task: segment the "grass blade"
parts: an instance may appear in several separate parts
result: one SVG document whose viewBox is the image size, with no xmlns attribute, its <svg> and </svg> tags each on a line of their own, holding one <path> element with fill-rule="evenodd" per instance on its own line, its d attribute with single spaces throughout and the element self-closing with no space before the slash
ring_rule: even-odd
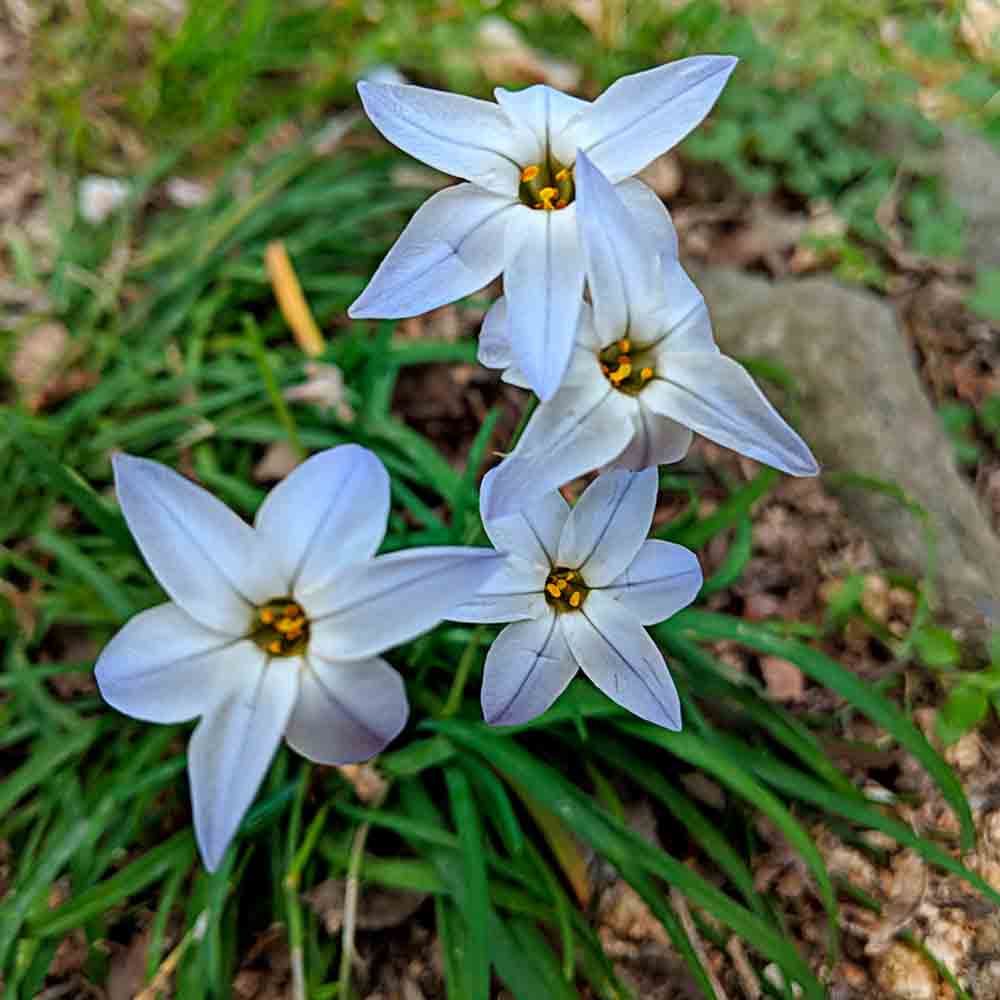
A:
<svg viewBox="0 0 1000 1000">
<path fill-rule="evenodd" d="M 657 635 L 673 632 L 706 640 L 731 639 L 762 652 L 789 660 L 814 680 L 834 690 L 893 736 L 899 744 L 916 758 L 935 781 L 958 818 L 963 850 L 971 850 L 975 840 L 975 829 L 971 811 L 960 782 L 945 761 L 899 709 L 876 691 L 826 655 L 798 641 L 784 638 L 769 631 L 728 616 L 699 610 L 687 609 L 653 631 Z"/>
</svg>

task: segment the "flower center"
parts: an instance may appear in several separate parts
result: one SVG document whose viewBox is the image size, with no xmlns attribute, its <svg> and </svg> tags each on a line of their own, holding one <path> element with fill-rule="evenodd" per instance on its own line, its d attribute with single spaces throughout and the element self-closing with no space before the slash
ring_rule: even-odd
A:
<svg viewBox="0 0 1000 1000">
<path fill-rule="evenodd" d="M 565 167 L 556 161 L 552 160 L 546 163 L 529 165 L 522 170 L 519 191 L 519 197 L 522 203 L 529 207 L 537 210 L 552 211 L 562 209 L 572 203 L 575 197 L 575 187 L 572 167 Z"/>
<path fill-rule="evenodd" d="M 579 610 L 582 606 L 589 592 L 589 588 L 585 585 L 578 571 L 558 567 L 549 574 L 545 586 L 546 601 L 558 612 L 567 612 Z"/>
<path fill-rule="evenodd" d="M 257 608 L 250 637 L 262 650 L 274 657 L 286 657 L 301 653 L 306 647 L 309 637 L 309 626 L 307 617 L 298 603 L 287 597 L 273 598 L 264 605 Z"/>
<path fill-rule="evenodd" d="M 633 352 L 631 340 L 626 337 L 615 342 L 598 354 L 601 371 L 614 388 L 631 395 L 636 395 L 655 376 L 655 369 L 644 360 L 642 351 Z"/>
</svg>

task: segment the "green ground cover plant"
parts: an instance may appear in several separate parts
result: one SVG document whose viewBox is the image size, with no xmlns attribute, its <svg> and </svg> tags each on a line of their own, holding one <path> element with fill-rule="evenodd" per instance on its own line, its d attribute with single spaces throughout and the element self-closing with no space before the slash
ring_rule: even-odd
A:
<svg viewBox="0 0 1000 1000">
<path fill-rule="evenodd" d="M 475 362 L 473 340 L 400 339 L 389 322 L 343 324 L 345 311 L 425 193 L 393 185 L 400 155 L 358 144 L 318 157 L 312 138 L 330 105 L 351 102 L 351 78 L 367 63 L 389 59 L 452 87 L 481 87 L 479 71 L 458 55 L 472 36 L 464 22 L 434 17 L 435 4 L 401 4 L 372 26 L 358 5 L 288 7 L 254 2 L 193 8 L 181 31 L 154 34 L 150 61 L 121 68 L 114 57 L 128 42 L 115 8 L 98 4 L 86 26 L 53 16 L 39 68 L 96 56 L 108 79 L 126 82 L 126 120 L 167 154 L 143 158 L 127 209 L 102 228 L 55 213 L 60 248 L 48 271 L 24 251 L 19 275 L 42 286 L 95 384 L 40 415 L 13 399 L 2 408 L 0 557 L 6 581 L 31 595 L 31 612 L 0 603 L 4 666 L 0 679 L 0 839 L 11 846 L 9 886 L 0 907 L 0 971 L 7 997 L 36 995 L 66 934 L 84 932 L 87 976 L 102 982 L 109 964 L 101 940 L 128 940 L 139 924 L 149 928 L 148 981 L 173 956 L 177 997 L 227 996 L 248 940 L 277 921 L 286 927 L 298 997 L 350 996 L 350 935 L 331 940 L 302 894 L 331 876 L 429 893 L 441 939 L 449 997 L 486 998 L 493 974 L 518 998 L 575 997 L 584 982 L 599 996 L 628 996 L 588 919 L 587 850 L 607 859 L 650 907 L 708 997 L 712 982 L 670 890 L 686 898 L 700 936 L 719 945 L 737 934 L 758 966 L 777 964 L 785 986 L 761 980 L 771 996 L 826 995 L 816 967 L 836 961 L 839 884 L 830 876 L 809 830 L 820 819 L 866 851 L 863 830 L 880 830 L 1000 903 L 996 892 L 931 836 L 921 837 L 861 791 L 830 760 L 837 719 L 804 721 L 768 700 L 758 683 L 735 675 L 710 648 L 721 639 L 785 659 L 843 698 L 842 716 L 867 715 L 924 767 L 956 815 L 963 849 L 974 840 L 970 810 L 953 771 L 896 704 L 810 644 L 816 630 L 742 620 L 695 606 L 653 630 L 673 669 L 688 724 L 673 734 L 634 719 L 580 681 L 545 716 L 514 730 L 492 731 L 479 720 L 478 678 L 492 629 L 446 624 L 389 656 L 406 677 L 417 720 L 377 763 L 388 784 L 379 800 L 364 805 L 341 774 L 281 751 L 224 867 L 210 876 L 198 863 L 187 814 L 182 727 L 147 727 L 107 711 L 95 696 L 64 698 L 52 682 L 91 672 L 74 638 L 105 641 L 128 617 L 161 599 L 108 495 L 110 451 L 121 449 L 187 468 L 236 510 L 250 517 L 264 495 L 249 475 L 266 445 L 284 441 L 301 454 L 352 441 L 374 450 L 392 474 L 393 504 L 385 551 L 416 545 L 482 543 L 476 490 L 501 410 L 490 411 L 459 469 L 392 411 L 396 382 L 413 365 Z M 881 238 L 863 227 L 895 167 L 852 137 L 877 106 L 871 80 L 793 97 L 769 81 L 736 87 L 694 159 L 735 164 L 733 175 L 751 191 L 768 184 L 857 206 L 854 233 L 867 249 Z M 760 80 L 775 73 L 776 50 L 714 4 L 695 3 L 678 13 L 640 14 L 613 49 L 599 48 L 577 20 L 547 8 L 523 23 L 531 41 L 577 59 L 596 84 L 656 61 L 665 36 L 677 40 L 677 55 L 713 44 L 742 56 Z M 285 401 L 281 390 L 304 380 L 306 361 L 275 306 L 264 257 L 272 240 L 284 241 L 319 326 L 332 332 L 319 359 L 342 370 L 353 419 Z M 707 596 L 737 581 L 751 555 L 750 507 L 773 487 L 776 475 L 765 469 L 710 514 L 700 506 L 698 474 L 664 474 L 661 486 L 689 496 L 688 508 L 659 535 L 697 550 L 731 532 L 728 557 L 702 591 Z M 90 115 L 81 78 L 39 73 L 31 112 L 50 124 L 54 160 L 78 170 L 122 162 L 108 131 Z M 757 818 L 770 820 L 800 856 L 829 925 L 824 954 L 804 953 L 780 898 L 755 886 L 750 862 L 760 843 Z M 146 196 L 177 166 L 210 161 L 222 172 L 213 197 L 195 209 L 149 213 Z M 626 822 L 626 802 L 636 795 L 655 803 L 667 848 L 647 844 Z M 724 793 L 713 807 L 692 796 L 679 779 L 693 769 L 708 775 Z M 268 121 L 302 109 L 305 138 L 279 144 Z M 318 32 L 364 41 L 313 52 Z M 794 122 L 768 132 L 774 108 L 789 101 Z M 125 268 L 108 266 L 122 246 L 131 249 Z M 941 217 L 929 208 L 912 207 L 911 219 Z M 912 221 L 933 254 L 942 245 Z M 219 59 L 219 33 L 234 42 Z M 54 902 L 53 884 L 72 888 Z"/>
</svg>

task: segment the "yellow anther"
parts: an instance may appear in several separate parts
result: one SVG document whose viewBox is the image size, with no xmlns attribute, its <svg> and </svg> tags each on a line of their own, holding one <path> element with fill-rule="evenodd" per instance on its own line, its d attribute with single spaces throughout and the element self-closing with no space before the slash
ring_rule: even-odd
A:
<svg viewBox="0 0 1000 1000">
<path fill-rule="evenodd" d="M 538 196 L 541 202 L 541 206 L 544 210 L 549 211 L 554 210 L 557 206 L 553 204 L 553 200 L 559 197 L 559 192 L 557 188 L 553 187 L 545 187 L 538 192 Z"/>
<path fill-rule="evenodd" d="M 273 623 L 275 616 L 273 611 L 269 608 L 265 608 L 260 611 L 259 617 L 262 623 L 266 625 L 269 625 Z"/>
<path fill-rule="evenodd" d="M 569 582 L 565 579 L 561 579 L 556 584 L 561 594 L 565 590 L 569 587 Z"/>
<path fill-rule="evenodd" d="M 640 372 L 640 377 L 643 382 L 650 380 L 654 374 L 654 370 L 650 367 L 644 367 Z"/>
<path fill-rule="evenodd" d="M 522 170 L 521 175 L 521 182 L 529 182 L 535 179 L 540 174 L 540 167 L 536 165 L 529 165 Z"/>
<path fill-rule="evenodd" d="M 619 350 L 623 354 L 628 354 L 631 347 L 630 338 L 622 338 L 618 343 Z"/>
<path fill-rule="evenodd" d="M 551 583 L 547 583 L 545 588 L 547 592 L 554 598 L 560 598 L 561 594 L 561 588 L 555 584 Z"/>
<path fill-rule="evenodd" d="M 283 612 L 284 616 L 289 617 L 294 617 L 301 614 L 301 610 L 297 604 L 289 603 L 284 607 Z"/>
<path fill-rule="evenodd" d="M 582 596 L 579 590 L 575 590 L 569 597 L 568 601 L 571 607 L 578 608 L 582 601 Z"/>
<path fill-rule="evenodd" d="M 569 172 L 568 168 L 561 168 L 555 175 L 555 181 L 564 181 L 570 178 Z"/>
<path fill-rule="evenodd" d="M 267 647 L 269 652 L 276 655 L 281 653 L 283 648 L 280 640 L 274 639 Z"/>
<path fill-rule="evenodd" d="M 629 362 L 625 361 L 620 363 L 617 369 L 608 376 L 614 385 L 618 385 L 630 376 L 633 368 Z"/>
</svg>

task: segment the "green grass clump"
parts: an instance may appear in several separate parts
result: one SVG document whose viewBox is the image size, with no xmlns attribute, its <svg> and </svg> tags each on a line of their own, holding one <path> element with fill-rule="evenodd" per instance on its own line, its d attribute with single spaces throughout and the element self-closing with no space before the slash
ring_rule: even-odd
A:
<svg viewBox="0 0 1000 1000">
<path fill-rule="evenodd" d="M 352 440 L 373 449 L 390 469 L 393 495 L 386 548 L 481 541 L 477 488 L 501 413 L 494 405 L 458 466 L 392 410 L 398 381 L 427 363 L 474 363 L 474 342 L 394 338 L 391 324 L 344 323 L 344 312 L 425 193 L 394 186 L 392 169 L 404 161 L 353 141 L 333 156 L 318 156 L 308 137 L 330 112 L 353 101 L 353 77 L 375 62 L 393 62 L 420 82 L 482 93 L 488 88 L 473 55 L 475 30 L 483 15 L 514 16 L 522 3 L 369 3 L 192 3 L 186 21 L 145 27 L 136 50 L 126 5 L 94 0 L 81 21 L 56 2 L 39 4 L 34 73 L 20 116 L 42 125 L 54 164 L 132 175 L 131 203 L 102 228 L 54 211 L 58 250 L 49 268 L 14 243 L 17 273 L 32 280 L 70 336 L 71 354 L 59 362 L 84 376 L 81 390 L 36 413 L 10 384 L 0 414 L 0 554 L 7 601 L 0 603 L 4 671 L 0 675 L 0 841 L 10 846 L 9 888 L 0 906 L 0 971 L 7 997 L 38 995 L 62 939 L 78 931 L 87 945 L 83 974 L 98 984 L 108 978 L 108 941 L 127 943 L 148 930 L 147 982 L 172 954 L 179 998 L 224 997 L 256 936 L 276 923 L 284 925 L 300 996 L 344 998 L 351 958 L 303 903 L 303 894 L 331 877 L 426 892 L 441 940 L 449 997 L 485 999 L 494 975 L 520 1000 L 577 996 L 584 982 L 600 997 L 629 997 L 594 932 L 588 853 L 606 858 L 649 906 L 706 996 L 712 988 L 676 893 L 686 898 L 698 935 L 719 948 L 737 934 L 758 970 L 772 962 L 810 998 L 825 995 L 814 969 L 834 964 L 839 893 L 809 832 L 819 822 L 868 852 L 862 831 L 880 830 L 998 902 L 998 895 L 929 836 L 921 837 L 864 794 L 829 759 L 837 718 L 805 721 L 771 702 L 751 676 L 735 676 L 711 650 L 721 640 L 787 660 L 843 699 L 842 716 L 865 715 L 923 766 L 957 817 L 962 850 L 972 845 L 972 818 L 958 782 L 943 760 L 893 702 L 807 642 L 818 630 L 748 622 L 694 607 L 655 629 L 683 698 L 686 729 L 677 735 L 637 721 L 580 681 L 545 716 L 515 730 L 493 731 L 479 720 L 478 682 L 492 630 L 447 624 L 389 655 L 406 677 L 415 720 L 377 764 L 389 782 L 383 798 L 363 806 L 342 774 L 281 751 L 220 872 L 208 876 L 198 863 L 189 826 L 184 727 L 146 727 L 107 710 L 88 684 L 96 651 L 130 615 L 162 600 L 110 496 L 110 452 L 122 448 L 188 471 L 246 517 L 264 496 L 251 474 L 268 445 L 295 441 L 310 452 Z M 689 156 L 727 165 L 744 186 L 831 200 L 853 220 L 855 239 L 878 243 L 870 218 L 899 161 L 870 152 L 863 136 L 888 98 L 888 62 L 844 83 L 837 64 L 811 66 L 812 38 L 784 55 L 763 24 L 699 0 L 679 9 L 655 2 L 631 4 L 617 38 L 606 45 L 559 5 L 539 5 L 520 20 L 529 42 L 579 63 L 593 92 L 619 75 L 704 48 L 737 52 L 745 62 L 701 143 L 688 143 Z M 353 417 L 280 402 L 276 391 L 304 381 L 306 364 L 275 308 L 263 261 L 269 241 L 284 241 L 328 346 L 320 359 L 342 369 Z M 698 549 L 728 532 L 728 554 L 703 591 L 717 594 L 741 578 L 753 548 L 750 510 L 777 479 L 766 470 L 705 515 L 697 475 L 663 474 L 662 487 L 687 494 L 688 509 L 660 535 Z M 826 941 L 807 952 L 795 944 L 798 917 L 753 880 L 761 816 L 799 853 L 829 926 Z M 188 212 L 148 211 L 165 176 L 193 166 L 218 175 L 213 198 Z M 941 203 L 921 179 L 909 192 L 913 237 L 937 253 L 951 234 L 928 229 Z M 633 798 L 654 803 L 666 849 L 646 843 L 625 821 Z M 697 770 L 721 790 L 711 803 L 694 797 L 682 780 Z M 307 139 L 266 125 L 291 116 Z M 13 333 L 27 332 L 38 317 L 22 317 Z"/>
<path fill-rule="evenodd" d="M 459 469 L 391 411 L 396 380 L 413 364 L 473 361 L 475 343 L 395 340 L 390 325 L 342 324 L 339 319 L 421 195 L 391 188 L 393 158 L 349 153 L 319 159 L 306 141 L 256 168 L 238 163 L 210 203 L 187 213 L 122 219 L 119 232 L 95 233 L 79 222 L 68 233 L 48 287 L 96 384 L 46 413 L 5 407 L 0 554 L 5 576 L 31 601 L 30 620 L 6 608 L 1 738 L 7 763 L 0 787 L 0 838 L 12 846 L 10 888 L 0 908 L 0 967 L 11 996 L 38 993 L 62 937 L 79 928 L 88 943 L 84 974 L 100 983 L 108 972 L 103 939 L 126 941 L 148 927 L 147 975 L 154 976 L 170 948 L 179 947 L 178 997 L 224 996 L 254 935 L 276 922 L 284 924 L 305 997 L 339 997 L 351 965 L 301 900 L 303 892 L 329 878 L 350 874 L 370 883 L 418 890 L 432 895 L 450 997 L 485 998 L 494 973 L 517 998 L 570 997 L 587 981 L 598 996 L 627 996 L 588 919 L 585 847 L 611 861 L 660 921 L 707 996 L 710 980 L 669 889 L 684 894 L 703 939 L 721 945 L 736 933 L 760 966 L 773 962 L 811 998 L 825 995 L 813 969 L 825 956 L 801 951 L 781 900 L 754 885 L 755 819 L 764 815 L 801 856 L 829 925 L 826 962 L 836 957 L 838 892 L 808 831 L 815 820 L 837 821 L 840 831 L 882 830 L 995 899 L 997 894 L 932 840 L 919 837 L 866 797 L 830 761 L 823 735 L 766 699 L 751 678 L 735 677 L 709 650 L 723 638 L 787 660 L 843 697 L 846 712 L 866 714 L 923 764 L 958 817 L 963 847 L 972 843 L 971 817 L 959 784 L 941 758 L 893 703 L 807 643 L 768 626 L 692 608 L 656 629 L 684 701 L 686 731 L 674 735 L 633 719 L 585 683 L 576 682 L 548 714 L 517 730 L 493 731 L 480 721 L 477 683 L 492 630 L 447 624 L 390 655 L 407 679 L 415 720 L 378 764 L 390 783 L 381 802 L 362 807 L 336 769 L 317 768 L 282 750 L 221 871 L 208 876 L 198 864 L 189 827 L 183 727 L 145 727 L 105 709 L 94 694 L 61 698 L 53 682 L 91 673 L 93 652 L 128 616 L 162 599 L 108 497 L 110 451 L 121 448 L 188 469 L 248 517 L 262 497 L 250 474 L 266 445 L 296 437 L 309 451 L 355 440 L 376 451 L 392 473 L 393 505 L 386 548 L 481 540 L 476 493 L 496 417 L 488 418 Z M 321 327 L 336 329 L 321 360 L 341 366 L 356 416 L 349 422 L 308 405 L 277 409 L 265 388 L 300 382 L 304 363 L 273 304 L 262 257 L 270 240 L 284 239 Z M 749 507 L 775 483 L 766 470 L 709 516 L 701 516 L 696 480 L 667 478 L 690 493 L 689 511 L 666 528 L 666 536 L 695 548 L 733 529 L 729 558 L 705 586 L 708 594 L 738 579 L 750 555 Z M 131 225 L 144 236 L 120 287 L 144 291 L 124 313 L 101 287 L 68 279 L 98 266 L 97 247 L 113 245 Z M 627 826 L 625 803 L 638 795 L 655 802 L 670 850 L 652 846 Z M 720 801 L 709 806 L 688 793 L 681 779 L 696 769 L 721 788 Z M 67 889 L 50 905 L 54 883 Z"/>
</svg>

